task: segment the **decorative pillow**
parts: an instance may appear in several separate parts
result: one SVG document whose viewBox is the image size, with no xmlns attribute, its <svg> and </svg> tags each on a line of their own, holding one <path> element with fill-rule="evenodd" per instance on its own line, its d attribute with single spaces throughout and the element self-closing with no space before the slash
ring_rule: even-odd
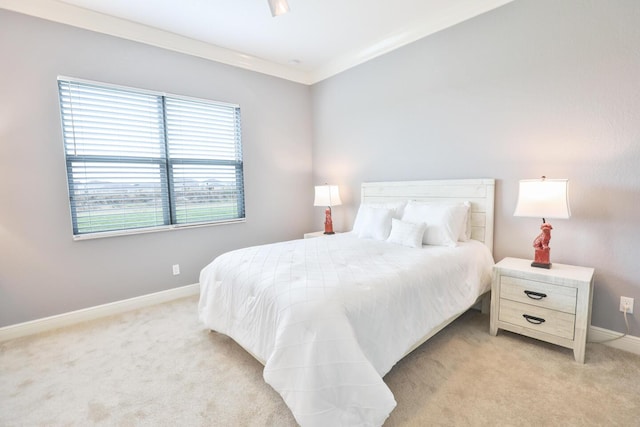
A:
<svg viewBox="0 0 640 427">
<path fill-rule="evenodd" d="M 461 233 L 464 234 L 468 209 L 464 204 L 436 203 L 421 203 L 413 201 L 409 201 L 405 209 L 402 220 L 408 222 L 419 223 L 423 222 L 427 224 L 423 239 L 423 243 L 430 245 L 451 246 L 456 246 Z"/>
<path fill-rule="evenodd" d="M 357 234 L 360 232 L 361 225 L 363 217 L 364 216 L 360 214 L 362 210 L 368 208 L 377 208 L 392 209 L 393 213 L 392 217 L 394 218 L 401 219 L 402 217 L 404 208 L 407 202 L 405 200 L 400 202 L 374 203 L 361 204 L 356 217 L 352 231 Z"/>
<path fill-rule="evenodd" d="M 392 209 L 364 206 L 360 206 L 356 220 L 358 227 L 353 230 L 356 235 L 361 238 L 369 238 L 377 240 L 386 240 L 391 230 L 391 222 L 394 210 Z"/>
<path fill-rule="evenodd" d="M 425 223 L 416 224 L 416 223 L 407 222 L 392 218 L 392 225 L 390 234 L 387 240 L 389 242 L 415 248 L 422 248 L 422 242 L 426 227 Z"/>
</svg>

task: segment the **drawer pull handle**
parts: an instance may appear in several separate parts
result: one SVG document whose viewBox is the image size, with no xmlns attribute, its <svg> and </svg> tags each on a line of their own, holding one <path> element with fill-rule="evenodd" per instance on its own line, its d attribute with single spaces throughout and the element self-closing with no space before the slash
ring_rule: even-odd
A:
<svg viewBox="0 0 640 427">
<path fill-rule="evenodd" d="M 525 290 L 524 293 L 530 298 L 536 300 L 540 300 L 546 297 L 547 297 L 547 295 L 543 293 L 540 293 L 532 291 Z"/>
<path fill-rule="evenodd" d="M 523 316 L 529 323 L 536 324 L 541 324 L 545 322 L 545 319 L 529 315 L 525 314 L 523 314 Z"/>
</svg>

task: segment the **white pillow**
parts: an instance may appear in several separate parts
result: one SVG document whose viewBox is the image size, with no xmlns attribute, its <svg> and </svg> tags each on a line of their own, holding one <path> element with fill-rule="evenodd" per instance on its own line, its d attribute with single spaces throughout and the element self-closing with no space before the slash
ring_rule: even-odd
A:
<svg viewBox="0 0 640 427">
<path fill-rule="evenodd" d="M 458 241 L 469 241 L 471 238 L 472 225 L 471 222 L 471 204 L 468 200 L 462 203 L 466 208 L 465 217 L 466 215 L 466 220 L 464 221 L 465 225 L 459 237 Z"/>
<path fill-rule="evenodd" d="M 423 222 L 427 224 L 423 239 L 423 243 L 430 245 L 451 246 L 456 246 L 461 233 L 464 233 L 468 208 L 463 204 L 439 203 L 421 203 L 410 200 L 405 208 L 402 220 L 408 222 L 419 223 Z"/>
<path fill-rule="evenodd" d="M 374 203 L 371 205 L 386 208 L 393 209 L 393 218 L 400 219 L 401 219 L 405 207 L 407 203 L 406 199 L 405 201 L 394 202 L 378 203 Z"/>
<path fill-rule="evenodd" d="M 471 202 L 467 201 L 461 202 L 450 201 L 450 202 L 445 201 L 439 202 L 431 202 L 411 201 L 414 203 L 424 205 L 436 205 L 459 206 L 464 212 L 464 217 L 463 226 L 458 237 L 458 241 L 469 241 L 471 238 L 472 227 L 471 222 Z"/>
<path fill-rule="evenodd" d="M 471 234 L 471 216 L 470 211 L 471 207 L 471 203 L 467 201 L 461 203 L 457 202 L 438 202 L 435 204 L 443 204 L 447 205 L 456 206 L 464 212 L 464 217 L 461 228 L 460 233 L 458 237 L 458 241 L 466 241 L 470 240 Z"/>
<path fill-rule="evenodd" d="M 386 240 L 391 230 L 391 222 L 393 214 L 393 209 L 381 208 L 366 206 L 360 208 L 356 220 L 358 224 L 358 230 L 354 229 L 354 233 L 361 238 L 369 238 L 377 240 Z"/>
<path fill-rule="evenodd" d="M 422 248 L 422 242 L 426 227 L 425 223 L 416 224 L 416 223 L 407 222 L 392 218 L 392 225 L 390 234 L 387 240 L 389 242 L 415 248 Z"/>
<path fill-rule="evenodd" d="M 360 212 L 367 208 L 377 208 L 392 209 L 393 211 L 392 217 L 394 218 L 401 219 L 402 217 L 404 208 L 407 202 L 405 200 L 400 202 L 374 203 L 361 204 L 355 219 L 352 231 L 357 234 L 360 233 L 362 224 L 363 216 Z"/>
</svg>

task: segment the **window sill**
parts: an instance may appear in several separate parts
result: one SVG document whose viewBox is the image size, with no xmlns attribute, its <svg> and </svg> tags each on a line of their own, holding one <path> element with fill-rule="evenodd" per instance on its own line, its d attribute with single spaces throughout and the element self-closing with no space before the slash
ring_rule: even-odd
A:
<svg viewBox="0 0 640 427">
<path fill-rule="evenodd" d="M 183 229 L 200 228 L 205 227 L 226 225 L 246 222 L 246 218 L 237 219 L 213 222 L 188 224 L 154 227 L 138 229 L 123 230 L 89 233 L 73 236 L 73 241 L 79 241 L 106 238 L 120 236 L 124 236 L 150 233 L 179 230 Z"/>
</svg>

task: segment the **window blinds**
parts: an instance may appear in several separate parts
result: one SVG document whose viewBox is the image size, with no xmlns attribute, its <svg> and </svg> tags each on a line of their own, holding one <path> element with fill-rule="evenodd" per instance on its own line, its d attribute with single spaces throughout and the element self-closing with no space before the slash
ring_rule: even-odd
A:
<svg viewBox="0 0 640 427">
<path fill-rule="evenodd" d="M 239 109 L 208 103 L 166 97 L 165 105 L 166 117 L 166 130 L 171 179 L 173 189 L 172 208 L 178 223 L 194 223 L 206 221 L 211 217 L 222 219 L 232 219 L 244 214 L 243 180 L 241 145 L 239 141 L 240 130 Z"/>
<path fill-rule="evenodd" d="M 74 235 L 186 224 L 205 223 L 244 218 L 244 200 L 240 110 L 238 106 L 177 97 L 61 78 L 58 81 L 72 221 Z"/>
</svg>

